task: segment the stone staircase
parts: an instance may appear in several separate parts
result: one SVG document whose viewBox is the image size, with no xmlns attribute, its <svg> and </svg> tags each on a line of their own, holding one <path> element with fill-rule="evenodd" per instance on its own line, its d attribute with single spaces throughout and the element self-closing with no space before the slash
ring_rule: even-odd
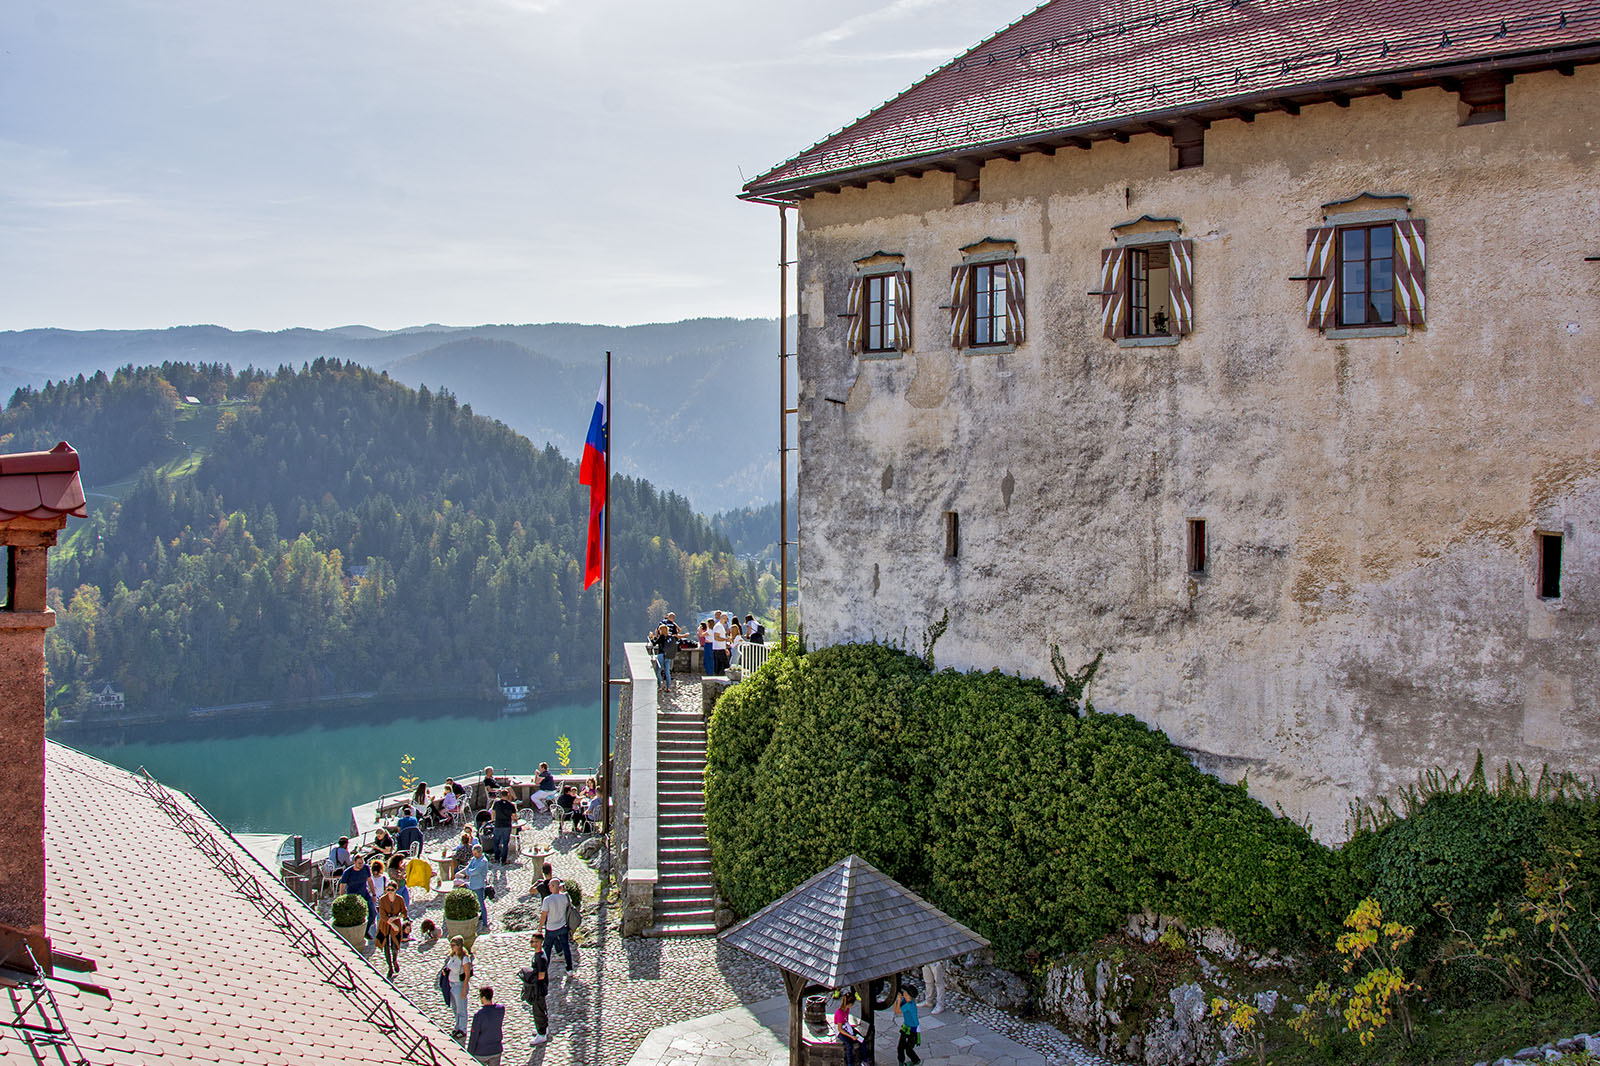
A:
<svg viewBox="0 0 1600 1066">
<path fill-rule="evenodd" d="M 704 772 L 706 761 L 706 723 L 698 710 L 685 713 L 664 704 L 657 718 L 658 848 L 658 876 L 653 899 L 654 926 L 647 933 L 655 936 L 710 935 L 716 931 L 713 919 L 714 897 L 709 846 L 706 836 L 704 801 Z"/>
</svg>

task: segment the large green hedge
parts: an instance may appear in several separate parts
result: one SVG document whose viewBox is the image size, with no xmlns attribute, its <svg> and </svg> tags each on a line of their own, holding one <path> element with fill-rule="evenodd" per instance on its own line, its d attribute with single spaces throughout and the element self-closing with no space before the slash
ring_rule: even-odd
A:
<svg viewBox="0 0 1600 1066">
<path fill-rule="evenodd" d="M 934 672 L 921 660 L 881 645 L 838 645 L 804 655 L 776 655 L 760 672 L 722 697 L 710 722 L 706 789 L 708 830 L 719 887 L 735 908 L 748 915 L 844 855 L 856 852 L 993 940 L 1001 956 L 1014 959 L 1031 947 L 1048 954 L 1077 949 L 1145 907 L 1201 925 L 1224 926 L 1249 943 L 1266 946 L 1303 944 L 1336 926 L 1352 891 L 1340 857 L 1312 840 L 1301 826 L 1274 815 L 1240 788 L 1226 785 L 1195 769 L 1166 738 L 1128 716 L 1078 715 L 1073 701 L 1040 682 L 998 674 Z"/>
</svg>

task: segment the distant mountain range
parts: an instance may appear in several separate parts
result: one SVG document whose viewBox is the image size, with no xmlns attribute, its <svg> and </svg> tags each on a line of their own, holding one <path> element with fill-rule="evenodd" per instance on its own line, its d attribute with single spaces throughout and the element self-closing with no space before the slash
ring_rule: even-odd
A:
<svg viewBox="0 0 1600 1066">
<path fill-rule="evenodd" d="M 9 396 L 16 388 L 119 367 L 167 362 L 216 363 L 272 369 L 285 364 L 297 367 L 320 357 L 355 361 L 410 385 L 446 389 L 479 413 L 499 420 L 539 444 L 550 442 L 571 458 L 579 454 L 599 383 L 605 350 L 613 351 L 613 447 L 616 470 L 680 492 L 704 513 L 761 504 L 777 499 L 777 320 L 699 319 L 673 323 L 618 327 L 558 323 L 464 327 L 429 325 L 390 332 L 352 325 L 329 330 L 237 331 L 206 325 L 153 330 L 50 330 L 0 331 L 0 395 Z"/>
</svg>

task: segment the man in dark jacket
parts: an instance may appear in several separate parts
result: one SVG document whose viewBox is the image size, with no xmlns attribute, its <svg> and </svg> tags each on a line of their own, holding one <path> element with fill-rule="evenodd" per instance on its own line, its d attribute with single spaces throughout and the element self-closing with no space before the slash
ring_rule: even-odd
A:
<svg viewBox="0 0 1600 1066">
<path fill-rule="evenodd" d="M 505 1008 L 493 1002 L 493 989 L 487 985 L 479 989 L 480 1009 L 473 1017 L 466 1050 L 485 1066 L 500 1066 L 503 1049 L 503 1023 Z"/>
<path fill-rule="evenodd" d="M 524 998 L 528 1001 L 532 1009 L 536 1031 L 536 1035 L 531 1042 L 534 1047 L 548 1042 L 548 1017 L 546 999 L 548 988 L 548 955 L 543 946 L 543 935 L 534 932 L 530 942 L 533 949 L 533 957 L 531 963 L 531 978 L 526 981 Z"/>
</svg>

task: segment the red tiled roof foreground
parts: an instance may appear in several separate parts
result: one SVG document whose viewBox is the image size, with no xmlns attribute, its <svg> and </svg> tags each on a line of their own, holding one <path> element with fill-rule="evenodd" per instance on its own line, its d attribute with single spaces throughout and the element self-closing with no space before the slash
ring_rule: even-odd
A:
<svg viewBox="0 0 1600 1066">
<path fill-rule="evenodd" d="M 852 178 L 993 145 L 1024 146 L 1050 137 L 1101 134 L 1146 122 L 1201 115 L 1335 88 L 1371 92 L 1384 84 L 1425 84 L 1444 75 L 1463 76 L 1488 61 L 1527 68 L 1600 58 L 1600 4 L 1523 0 L 1205 0 L 1188 3 L 1087 0 L 1054 0 L 1024 17 L 854 123 L 745 185 L 745 196 L 785 196 L 828 184 L 820 178 Z"/>
<path fill-rule="evenodd" d="M 356 1063 L 377 1066 L 430 1061 L 426 1047 L 414 1059 L 365 1017 L 354 998 L 330 984 L 284 931 L 270 923 L 143 789 L 138 777 L 59 744 L 46 743 L 46 923 L 54 947 L 94 959 L 99 965 L 91 980 L 111 990 L 111 1001 L 64 986 L 55 992 L 75 1041 L 95 1066 L 152 1066 L 181 1061 L 247 1066 L 258 1064 Z M 317 951 L 345 957 L 356 980 L 387 1002 L 397 1018 L 431 1037 L 433 1061 L 451 1066 L 472 1066 L 473 1060 L 362 961 L 330 929 L 314 928 Z M 268 895 L 311 919 L 285 887 L 263 874 L 260 879 Z M 11 1043 L 0 1039 L 0 1059 Z M 240 849 L 238 861 L 253 863 Z"/>
<path fill-rule="evenodd" d="M 0 455 L 0 522 L 16 518 L 51 519 L 66 515 L 86 517 L 85 498 L 79 474 L 79 454 L 64 441 L 51 450 Z"/>
</svg>

